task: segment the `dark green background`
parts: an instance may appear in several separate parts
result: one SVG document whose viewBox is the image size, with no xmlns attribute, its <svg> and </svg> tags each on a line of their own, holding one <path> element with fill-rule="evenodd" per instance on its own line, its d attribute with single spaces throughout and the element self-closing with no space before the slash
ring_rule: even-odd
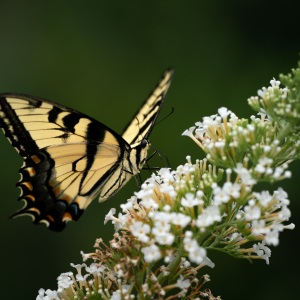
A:
<svg viewBox="0 0 300 300">
<path fill-rule="evenodd" d="M 246 101 L 249 96 L 256 94 L 257 89 L 267 85 L 271 78 L 296 66 L 300 51 L 299 16 L 299 6 L 296 1 L 285 1 L 277 4 L 272 1 L 199 1 L 72 1 L 68 0 L 34 1 L 1 1 L 0 8 L 0 92 L 21 92 L 53 100 L 81 111 L 97 119 L 120 132 L 149 93 L 165 69 L 170 66 L 175 67 L 175 76 L 160 117 L 168 115 L 174 106 L 175 112 L 155 128 L 151 136 L 152 145 L 166 153 L 172 167 L 184 163 L 186 154 L 195 158 L 203 158 L 201 151 L 187 137 L 181 137 L 182 132 L 204 116 L 214 114 L 219 106 L 226 106 L 241 117 L 249 117 L 252 113 Z M 107 240 L 113 232 L 111 225 L 103 225 L 104 216 L 111 207 L 117 207 L 138 189 L 134 179 L 119 194 L 102 205 L 94 201 L 77 223 L 69 224 L 63 233 L 52 233 L 43 226 L 34 226 L 29 218 L 8 219 L 9 215 L 22 206 L 16 201 L 20 191 L 14 186 L 19 178 L 18 170 L 22 161 L 1 134 L 1 213 L 0 218 L 1 262 L 1 299 L 35 299 L 39 287 L 56 289 L 56 278 L 60 273 L 71 270 L 70 262 L 77 263 L 81 262 L 80 250 L 90 253 L 95 239 L 100 236 Z M 223 299 L 293 299 L 299 292 L 299 253 L 296 243 L 300 231 L 297 226 L 294 231 L 288 231 L 281 234 L 279 247 L 273 248 L 270 267 L 260 260 L 252 264 L 224 255 L 209 253 L 209 257 L 217 264 L 214 270 L 206 269 L 212 280 L 209 286 L 215 295 L 221 295 Z M 299 225 L 299 193 L 297 185 L 300 177 L 299 162 L 292 165 L 293 179 L 280 184 L 289 192 L 293 217 L 291 221 Z"/>
</svg>

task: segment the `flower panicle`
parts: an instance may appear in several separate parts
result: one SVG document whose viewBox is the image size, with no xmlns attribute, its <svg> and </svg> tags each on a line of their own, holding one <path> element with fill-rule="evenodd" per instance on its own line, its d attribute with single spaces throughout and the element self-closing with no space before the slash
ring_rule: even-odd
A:
<svg viewBox="0 0 300 300">
<path fill-rule="evenodd" d="M 214 165 L 225 169 L 229 168 L 232 169 L 240 164 L 247 165 L 249 171 L 252 177 L 255 181 L 264 181 L 273 182 L 292 177 L 288 167 L 289 163 L 299 157 L 300 149 L 300 137 L 298 127 L 294 125 L 294 119 L 299 120 L 300 112 L 299 99 L 295 100 L 294 93 L 291 93 L 289 88 L 280 88 L 280 81 L 272 79 L 268 88 L 263 88 L 258 91 L 258 96 L 249 98 L 248 101 L 252 108 L 258 111 L 258 116 L 253 116 L 248 120 L 239 118 L 231 111 L 223 107 L 218 110 L 218 114 L 213 115 L 209 117 L 204 117 L 202 122 L 196 122 L 194 126 L 183 132 L 183 135 L 188 136 L 200 146 L 204 151 L 208 160 Z"/>
<path fill-rule="evenodd" d="M 82 253 L 83 259 L 93 259 L 93 263 L 88 267 L 86 263 L 77 266 L 71 265 L 77 269 L 78 274 L 65 273 L 59 277 L 57 293 L 66 297 L 75 290 L 85 294 L 99 293 L 108 297 L 118 294 L 134 295 L 142 293 L 162 297 L 170 292 L 170 286 L 178 284 L 178 288 L 183 287 L 177 294 L 186 299 L 198 289 L 199 294 L 203 293 L 203 281 L 195 281 L 195 277 L 204 266 L 215 267 L 213 263 L 206 254 L 212 250 L 222 251 L 231 255 L 248 259 L 264 259 L 268 264 L 271 252 L 267 245 L 277 245 L 279 233 L 286 228 L 281 224 L 290 218 L 289 203 L 286 192 L 279 188 L 272 195 L 265 191 L 258 193 L 249 191 L 249 181 L 243 182 L 236 178 L 242 178 L 240 169 L 232 172 L 226 171 L 226 182 L 219 181 L 218 171 L 210 166 L 205 159 L 192 164 L 191 158 L 187 156 L 187 163 L 178 167 L 174 172 L 169 169 L 162 169 L 148 179 L 142 186 L 140 191 L 125 204 L 120 205 L 124 213 L 114 218 L 115 209 L 111 209 L 105 220 L 120 224 L 115 227 L 116 233 L 108 246 L 100 239 L 95 242 L 96 252 L 87 254 Z M 176 274 L 173 279 L 167 278 L 170 274 Z M 81 269 L 85 269 L 87 273 L 84 275 Z M 42 290 L 41 294 L 50 292 Z M 137 278 L 145 279 L 137 282 Z M 129 285 L 134 281 L 134 286 Z"/>
</svg>

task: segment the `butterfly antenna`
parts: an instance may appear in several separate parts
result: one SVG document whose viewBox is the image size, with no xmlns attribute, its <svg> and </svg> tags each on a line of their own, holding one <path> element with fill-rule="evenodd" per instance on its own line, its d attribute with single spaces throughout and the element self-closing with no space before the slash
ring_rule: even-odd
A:
<svg viewBox="0 0 300 300">
<path fill-rule="evenodd" d="M 160 120 L 155 123 L 155 126 L 159 125 L 161 123 L 166 119 L 173 114 L 175 110 L 173 106 L 171 109 L 171 112 L 170 112 Z"/>
<path fill-rule="evenodd" d="M 160 169 L 162 167 L 152 167 L 149 165 L 149 161 L 156 155 L 158 155 L 158 156 L 163 163 L 164 167 L 170 167 L 170 164 L 166 154 L 164 152 L 160 151 L 152 146 L 149 146 L 155 151 L 152 154 L 147 157 L 146 162 L 146 167 L 143 168 L 143 169 L 151 171 Z"/>
</svg>

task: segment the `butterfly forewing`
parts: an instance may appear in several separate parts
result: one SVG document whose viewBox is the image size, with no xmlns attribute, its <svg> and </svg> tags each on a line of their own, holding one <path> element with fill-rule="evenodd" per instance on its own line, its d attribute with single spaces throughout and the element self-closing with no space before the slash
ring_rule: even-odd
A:
<svg viewBox="0 0 300 300">
<path fill-rule="evenodd" d="M 165 94 L 170 84 L 172 72 L 167 71 L 158 85 L 125 130 L 122 137 L 103 124 L 79 112 L 53 102 L 30 96 L 15 94 L 0 94 L 0 124 L 7 138 L 24 159 L 24 163 L 20 171 L 21 179 L 17 185 L 21 188 L 21 194 L 19 199 L 25 200 L 25 206 L 13 216 L 28 215 L 33 218 L 34 223 L 45 223 L 50 229 L 58 231 L 64 229 L 66 221 L 77 220 L 96 195 L 100 195 L 99 199 L 103 201 L 115 193 L 134 175 L 140 170 L 141 161 L 145 155 L 141 141 L 147 138 L 159 112 Z"/>
<path fill-rule="evenodd" d="M 123 138 L 130 144 L 140 143 L 143 139 L 147 139 L 150 133 L 158 115 L 160 110 L 166 93 L 170 85 L 173 74 L 173 70 L 167 70 L 163 75 L 161 79 L 155 88 L 141 107 L 132 120 L 125 129 L 122 135 Z"/>
</svg>

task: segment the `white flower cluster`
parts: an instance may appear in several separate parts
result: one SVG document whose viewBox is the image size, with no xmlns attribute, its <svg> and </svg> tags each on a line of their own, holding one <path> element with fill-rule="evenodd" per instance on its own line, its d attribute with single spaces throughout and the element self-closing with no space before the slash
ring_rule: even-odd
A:
<svg viewBox="0 0 300 300">
<path fill-rule="evenodd" d="M 92 263 L 89 267 L 85 263 L 76 265 L 71 263 L 71 266 L 77 270 L 77 274 L 74 276 L 73 272 L 69 272 L 63 273 L 57 278 L 58 286 L 58 290 L 52 290 L 48 289 L 46 290 L 41 288 L 38 292 L 38 297 L 37 295 L 36 300 L 49 300 L 72 299 L 74 287 L 78 287 L 80 289 L 86 289 L 86 294 L 94 294 L 92 289 L 90 293 L 88 288 L 94 287 L 94 291 L 98 286 L 97 282 L 101 282 L 100 279 L 105 269 L 103 265 Z M 82 271 L 83 267 L 87 273 L 84 275 L 82 275 Z M 98 293 L 102 293 L 99 290 Z"/>
<path fill-rule="evenodd" d="M 203 262 L 206 258 L 206 251 L 198 244 L 197 240 L 192 239 L 192 232 L 185 228 L 195 227 L 204 230 L 215 222 L 220 221 L 221 217 L 218 208 L 213 206 L 205 208 L 203 206 L 204 202 L 202 198 L 205 194 L 200 190 L 193 192 L 189 191 L 185 192 L 187 183 L 187 178 L 192 177 L 195 171 L 199 166 L 191 164 L 189 157 L 189 162 L 182 166 L 179 166 L 175 172 L 165 168 L 158 171 L 156 175 L 154 174 L 143 184 L 140 191 L 136 193 L 135 197 L 130 198 L 126 204 L 121 205 L 124 214 L 119 214 L 118 218 L 114 218 L 115 209 L 111 209 L 105 221 L 109 219 L 115 224 L 115 229 L 128 228 L 133 236 L 145 245 L 141 250 L 144 255 L 145 261 L 149 263 L 157 261 L 163 257 L 168 262 L 171 257 L 162 250 L 167 249 L 175 249 L 174 244 L 179 242 L 176 238 L 179 233 L 186 232 L 182 234 L 183 246 L 188 253 L 189 261 L 199 264 Z M 195 209 L 203 211 L 197 217 L 192 213 Z M 139 198 L 139 204 L 136 203 Z"/>
<path fill-rule="evenodd" d="M 190 157 L 187 157 L 188 161 L 185 165 L 181 165 L 174 172 L 167 169 L 161 169 L 157 174 L 153 174 L 142 186 L 140 191 L 125 204 L 121 205 L 124 214 L 119 214 L 118 218 L 114 218 L 115 208 L 111 210 L 106 219 L 114 222 L 116 231 L 120 229 L 127 229 L 143 245 L 141 249 L 146 262 L 151 263 L 162 259 L 169 261 L 178 245 L 182 245 L 190 262 L 198 264 L 202 263 L 212 265 L 206 256 L 206 250 L 210 248 L 208 243 L 205 248 L 198 241 L 209 232 L 213 232 L 214 225 L 230 223 L 232 237 L 238 235 L 239 241 L 251 236 L 252 241 L 263 241 L 264 253 L 261 257 L 268 262 L 270 251 L 265 245 L 277 245 L 279 233 L 285 229 L 292 229 L 293 225 L 285 226 L 280 223 L 289 220 L 290 212 L 288 208 L 289 201 L 285 192 L 280 188 L 271 195 L 267 192 L 256 193 L 251 190 L 256 181 L 250 171 L 238 163 L 235 169 L 226 169 L 227 181 L 223 184 L 218 184 L 212 175 L 213 171 L 202 169 L 206 163 L 197 161 L 195 165 L 191 163 Z M 231 247 L 238 240 L 231 238 Z M 234 180 L 231 183 L 232 172 L 236 173 Z M 253 251 L 255 255 L 260 255 L 261 251 Z M 239 232 L 238 228 L 243 228 L 244 232 Z M 203 192 L 205 186 L 208 193 Z M 199 177 L 197 183 L 196 179 L 197 173 Z M 236 245 L 237 253 L 240 247 Z M 226 235 L 226 239 L 231 237 Z"/>
<path fill-rule="evenodd" d="M 259 110 L 262 113 L 267 115 L 272 118 L 273 112 L 269 110 L 274 109 L 274 112 L 279 115 L 284 115 L 291 114 L 296 116 L 290 104 L 285 102 L 287 98 L 289 92 L 288 88 L 280 88 L 280 81 L 273 78 L 270 82 L 270 86 L 266 88 L 265 86 L 257 91 L 258 96 L 249 97 L 248 101 L 249 105 L 253 107 L 255 110 Z M 265 105 L 270 102 L 274 103 L 272 108 Z"/>
<path fill-rule="evenodd" d="M 240 119 L 232 112 L 224 107 L 220 108 L 217 114 L 208 117 L 204 117 L 202 122 L 196 122 L 194 126 L 183 132 L 183 135 L 188 136 L 194 140 L 207 154 L 207 159 L 214 164 L 223 168 L 235 168 L 251 164 L 252 168 L 246 168 L 251 172 L 254 183 L 262 177 L 271 181 L 276 181 L 291 177 L 291 172 L 287 170 L 289 161 L 293 160 L 297 149 L 300 145 L 300 141 L 297 134 L 288 136 L 285 136 L 286 120 L 284 119 L 288 114 L 292 118 L 300 117 L 297 111 L 298 106 L 294 104 L 295 107 L 291 107 L 291 103 L 287 103 L 287 99 L 288 89 L 279 87 L 280 82 L 274 79 L 270 81 L 271 86 L 258 91 L 259 97 L 251 97 L 248 101 L 258 112 L 259 117 L 255 116 L 251 116 L 250 120 Z M 283 133 L 279 132 L 282 127 Z"/>
<path fill-rule="evenodd" d="M 287 198 L 287 193 L 280 188 L 274 192 L 272 196 L 268 191 L 263 191 L 260 193 L 253 193 L 254 198 L 248 201 L 248 204 L 244 207 L 244 211 L 239 217 L 243 216 L 246 220 L 250 222 L 251 226 L 252 235 L 257 236 L 263 236 L 263 239 L 267 245 L 271 245 L 276 246 L 279 244 L 279 233 L 285 229 L 293 229 L 295 224 L 290 224 L 285 226 L 281 223 L 290 219 L 291 213 L 288 207 L 289 202 L 290 202 Z"/>
</svg>

